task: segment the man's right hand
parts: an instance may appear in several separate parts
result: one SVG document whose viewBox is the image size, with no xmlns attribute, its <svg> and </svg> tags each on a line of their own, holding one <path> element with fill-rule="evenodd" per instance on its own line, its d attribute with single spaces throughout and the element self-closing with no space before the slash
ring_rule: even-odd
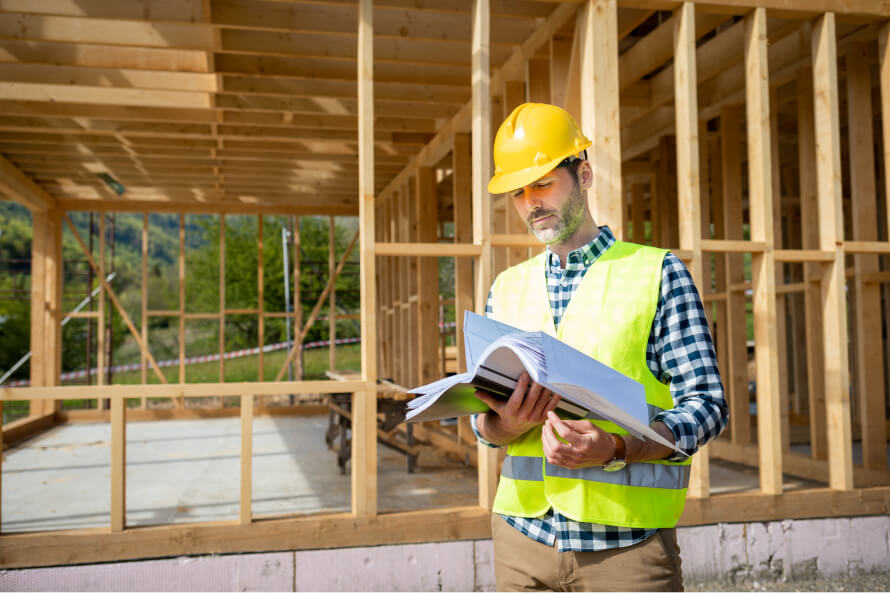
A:
<svg viewBox="0 0 890 593">
<path fill-rule="evenodd" d="M 547 413 L 554 410 L 559 402 L 560 396 L 532 381 L 527 373 L 522 373 L 518 378 L 516 387 L 509 398 L 505 401 L 496 397 L 485 391 L 477 390 L 474 395 L 492 409 L 477 418 L 477 427 L 481 435 L 492 444 L 507 445 L 529 430 L 543 423 L 547 418 Z"/>
</svg>

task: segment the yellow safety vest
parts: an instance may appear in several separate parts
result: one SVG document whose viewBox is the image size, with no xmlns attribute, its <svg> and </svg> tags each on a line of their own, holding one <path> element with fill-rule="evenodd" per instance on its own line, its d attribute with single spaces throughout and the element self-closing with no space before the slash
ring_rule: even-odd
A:
<svg viewBox="0 0 890 593">
<path fill-rule="evenodd" d="M 645 388 L 650 422 L 660 411 L 674 407 L 669 388 L 655 378 L 646 363 L 646 348 L 659 298 L 665 250 L 617 241 L 591 265 L 574 294 L 561 320 L 559 331 L 555 330 L 545 278 L 545 253 L 500 273 L 492 287 L 492 317 L 527 331 L 544 331 L 643 384 Z M 544 458 L 540 426 L 527 432 L 508 447 L 493 508 L 499 514 L 537 518 L 553 507 L 565 516 L 577 521 L 629 527 L 658 528 L 675 526 L 684 508 L 691 458 L 680 462 L 657 461 L 629 463 L 622 471 L 606 472 L 600 467 L 569 469 L 547 463 Z M 619 426 L 591 415 L 590 421 L 608 432 L 626 434 Z"/>
</svg>

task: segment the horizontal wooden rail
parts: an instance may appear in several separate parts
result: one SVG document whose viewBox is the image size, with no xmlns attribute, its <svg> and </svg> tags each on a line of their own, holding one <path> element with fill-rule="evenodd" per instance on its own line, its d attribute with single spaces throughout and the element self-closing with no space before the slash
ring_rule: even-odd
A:
<svg viewBox="0 0 890 593">
<path fill-rule="evenodd" d="M 846 253 L 879 254 L 890 254 L 890 242 L 872 241 L 847 241 L 842 244 Z"/>
<path fill-rule="evenodd" d="M 81 311 L 79 312 L 72 312 L 65 315 L 68 317 L 74 319 L 91 319 L 99 317 L 99 311 Z"/>
<path fill-rule="evenodd" d="M 829 262 L 834 260 L 834 254 L 830 252 L 818 250 L 775 250 L 774 254 L 777 262 Z"/>
<path fill-rule="evenodd" d="M 709 240 L 701 240 L 701 251 L 710 252 L 739 253 L 759 253 L 765 251 L 767 247 L 766 242 L 737 240 Z"/>
<path fill-rule="evenodd" d="M 375 255 L 382 256 L 457 257 L 476 257 L 482 254 L 482 246 L 469 243 L 422 243 L 400 242 L 377 242 L 375 246 Z"/>
<path fill-rule="evenodd" d="M 245 382 L 219 383 L 169 384 L 105 385 L 107 386 L 85 385 L 38 387 L 0 387 L 0 401 L 22 400 L 112 398 L 163 397 L 176 397 L 239 396 L 246 392 L 258 395 L 273 395 L 315 393 L 343 393 L 348 392 L 375 391 L 377 387 L 368 385 L 362 381 L 336 381 L 321 380 L 315 381 Z"/>
<path fill-rule="evenodd" d="M 500 234 L 496 233 L 490 235 L 490 239 L 492 247 L 532 247 L 543 248 L 544 244 L 534 236 L 530 234 Z"/>
</svg>

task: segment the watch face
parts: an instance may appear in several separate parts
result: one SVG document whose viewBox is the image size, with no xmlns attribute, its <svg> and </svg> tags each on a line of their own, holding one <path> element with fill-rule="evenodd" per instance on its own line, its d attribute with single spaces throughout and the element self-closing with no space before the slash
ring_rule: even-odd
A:
<svg viewBox="0 0 890 593">
<path fill-rule="evenodd" d="M 625 460 L 617 459 L 612 460 L 603 466 L 603 470 L 611 472 L 616 471 L 623 469 L 627 465 Z"/>
</svg>

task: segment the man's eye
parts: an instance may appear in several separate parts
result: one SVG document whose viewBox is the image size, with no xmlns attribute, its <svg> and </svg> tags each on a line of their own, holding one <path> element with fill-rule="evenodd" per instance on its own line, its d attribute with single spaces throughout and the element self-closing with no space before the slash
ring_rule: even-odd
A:
<svg viewBox="0 0 890 593">
<path fill-rule="evenodd" d="M 545 183 L 540 183 L 535 186 L 540 189 L 545 189 L 551 185 L 551 182 L 543 182 Z"/>
</svg>

